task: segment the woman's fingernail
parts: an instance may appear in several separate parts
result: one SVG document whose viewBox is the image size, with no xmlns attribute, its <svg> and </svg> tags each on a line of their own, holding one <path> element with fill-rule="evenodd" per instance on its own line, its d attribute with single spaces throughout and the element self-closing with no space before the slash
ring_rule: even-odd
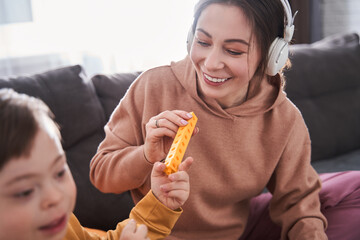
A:
<svg viewBox="0 0 360 240">
<path fill-rule="evenodd" d="M 192 114 L 188 113 L 187 114 L 186 113 L 187 117 L 192 118 Z"/>
<path fill-rule="evenodd" d="M 182 119 L 181 122 L 183 125 L 187 125 L 188 123 L 188 122 Z"/>
</svg>

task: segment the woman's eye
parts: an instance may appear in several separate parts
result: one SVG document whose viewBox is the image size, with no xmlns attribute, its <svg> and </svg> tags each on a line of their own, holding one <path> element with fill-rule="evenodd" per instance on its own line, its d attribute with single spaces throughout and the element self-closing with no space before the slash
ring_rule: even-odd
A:
<svg viewBox="0 0 360 240">
<path fill-rule="evenodd" d="M 27 198 L 27 197 L 31 196 L 31 195 L 34 191 L 34 189 L 27 189 L 29 190 L 22 191 L 18 193 L 17 193 L 13 196 L 16 198 L 22 199 L 23 198 Z"/>
<path fill-rule="evenodd" d="M 206 47 L 210 45 L 210 44 L 207 43 L 199 40 L 197 40 L 197 43 L 202 46 Z"/>
<path fill-rule="evenodd" d="M 240 52 L 231 50 L 227 50 L 227 52 L 231 55 L 233 55 L 237 56 L 243 54 L 243 52 Z"/>
</svg>

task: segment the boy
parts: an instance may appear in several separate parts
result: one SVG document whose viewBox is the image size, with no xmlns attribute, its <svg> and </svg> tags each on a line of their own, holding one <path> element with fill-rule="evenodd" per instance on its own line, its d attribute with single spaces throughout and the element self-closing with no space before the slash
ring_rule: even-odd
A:
<svg viewBox="0 0 360 240">
<path fill-rule="evenodd" d="M 86 231 L 80 224 L 72 212 L 75 206 L 76 192 L 75 184 L 67 164 L 65 154 L 60 142 L 60 133 L 47 106 L 40 100 L 23 94 L 19 94 L 9 89 L 0 89 L 0 239 L 35 239 L 101 239 L 97 235 Z M 192 163 L 193 158 L 187 158 L 179 167 L 180 171 L 167 177 L 163 172 L 166 164 L 160 163 L 155 164 L 151 176 L 152 180 L 150 192 L 133 209 L 130 214 L 131 221 L 126 220 L 118 224 L 115 230 L 107 232 L 107 239 L 157 239 L 167 237 L 182 211 L 180 208 L 189 197 L 189 178 L 186 172 Z"/>
</svg>

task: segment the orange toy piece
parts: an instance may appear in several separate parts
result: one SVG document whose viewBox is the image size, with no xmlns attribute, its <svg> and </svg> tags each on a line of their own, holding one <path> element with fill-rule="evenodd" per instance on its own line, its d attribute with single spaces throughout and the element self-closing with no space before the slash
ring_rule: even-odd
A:
<svg viewBox="0 0 360 240">
<path fill-rule="evenodd" d="M 189 120 L 188 119 L 188 124 L 185 126 L 179 127 L 178 131 L 172 144 L 169 152 L 165 160 L 166 167 L 164 171 L 167 175 L 169 175 L 178 171 L 178 166 L 179 166 L 181 162 L 189 142 L 196 124 L 198 119 L 194 113 L 190 112 L 191 113 L 193 117 Z"/>
</svg>

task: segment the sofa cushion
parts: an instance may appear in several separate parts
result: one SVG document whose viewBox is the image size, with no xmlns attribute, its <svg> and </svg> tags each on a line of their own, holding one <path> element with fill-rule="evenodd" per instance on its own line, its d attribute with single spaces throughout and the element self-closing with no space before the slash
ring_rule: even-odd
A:
<svg viewBox="0 0 360 240">
<path fill-rule="evenodd" d="M 65 150 L 79 141 L 84 138 L 103 128 L 105 121 L 105 116 L 101 105 L 95 93 L 91 82 L 86 78 L 80 65 L 76 65 L 48 71 L 44 73 L 29 76 L 9 77 L 0 79 L 0 88 L 12 88 L 16 91 L 40 98 L 47 104 L 54 113 L 56 122 L 60 125 L 63 139 L 63 146 Z"/>
<path fill-rule="evenodd" d="M 107 121 L 115 108 L 118 104 L 120 100 L 124 95 L 132 82 L 139 76 L 141 72 L 133 72 L 131 73 L 118 73 L 110 75 L 100 74 L 93 76 L 91 79 L 95 87 L 95 90 L 101 103 L 103 107 L 105 112 L 106 117 Z"/>
<path fill-rule="evenodd" d="M 287 80 L 285 90 L 288 96 L 301 111 L 309 130 L 312 143 L 312 160 L 326 159 L 341 154 L 360 148 L 360 55 L 359 36 L 355 33 L 345 34 L 332 36 L 312 44 L 308 44 L 294 45 L 290 47 L 290 58 L 293 66 L 288 70 L 284 72 Z"/>
<path fill-rule="evenodd" d="M 100 131 L 84 139 L 66 151 L 69 167 L 70 168 L 77 187 L 77 193 L 76 205 L 74 213 L 83 226 L 105 230 L 115 229 L 117 223 L 129 217 L 129 213 L 134 205 L 133 201 L 129 192 L 125 192 L 121 194 L 116 194 L 102 193 L 93 186 L 89 178 L 89 165 L 90 161 L 95 154 L 99 144 L 104 138 L 104 131 Z"/>
<path fill-rule="evenodd" d="M 312 162 L 312 165 L 317 172 L 320 173 L 326 173 L 344 171 L 360 170 L 360 149 L 347 153 L 330 158 L 323 159 L 320 161 L 316 161 Z"/>
</svg>

